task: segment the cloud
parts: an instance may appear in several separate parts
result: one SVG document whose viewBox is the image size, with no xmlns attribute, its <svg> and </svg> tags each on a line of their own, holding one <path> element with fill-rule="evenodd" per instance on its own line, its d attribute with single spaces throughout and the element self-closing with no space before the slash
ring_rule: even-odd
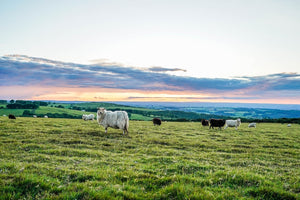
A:
<svg viewBox="0 0 300 200">
<path fill-rule="evenodd" d="M 295 92 L 300 90 L 300 74 L 294 73 L 278 73 L 276 74 L 272 74 L 264 76 L 260 76 L 248 77 L 249 76 L 240 77 L 238 78 L 246 79 L 249 83 L 249 87 L 245 89 L 247 89 L 252 90 L 250 89 L 261 91 L 285 91 L 283 90 L 289 91 L 293 91 Z"/>
<path fill-rule="evenodd" d="M 215 99 L 219 98 L 244 99 L 260 98 L 265 94 L 276 94 L 278 96 L 285 96 L 299 97 L 300 85 L 300 74 L 294 73 L 280 73 L 263 76 L 255 76 L 253 77 L 245 76 L 230 78 L 198 78 L 192 77 L 171 75 L 165 72 L 176 71 L 185 71 L 177 68 L 152 67 L 148 69 L 142 69 L 129 67 L 125 67 L 116 63 L 95 64 L 87 65 L 72 63 L 67 63 L 40 58 L 34 58 L 26 56 L 15 56 L 6 56 L 0 57 L 0 86 L 42 86 L 63 87 L 86 88 L 107 88 L 145 91 L 170 91 L 204 93 L 218 94 L 220 97 L 211 97 Z M 210 98 L 202 98 L 208 100 Z"/>
<path fill-rule="evenodd" d="M 148 68 L 149 71 L 156 72 L 173 72 L 180 71 L 184 72 L 188 71 L 183 69 L 177 68 L 167 68 L 156 66 L 155 66 Z"/>
</svg>

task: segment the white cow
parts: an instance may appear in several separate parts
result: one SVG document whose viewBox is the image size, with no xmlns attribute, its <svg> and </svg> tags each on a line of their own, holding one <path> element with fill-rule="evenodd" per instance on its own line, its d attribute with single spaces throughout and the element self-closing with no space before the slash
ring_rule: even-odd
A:
<svg viewBox="0 0 300 200">
<path fill-rule="evenodd" d="M 82 119 L 86 121 L 87 120 L 94 120 L 94 116 L 95 118 L 94 114 L 88 114 L 90 115 L 83 114 L 82 117 Z"/>
<path fill-rule="evenodd" d="M 287 127 L 291 127 L 291 124 L 288 124 Z"/>
<path fill-rule="evenodd" d="M 254 127 L 256 128 L 256 123 L 253 122 L 248 125 L 249 128 Z"/>
<path fill-rule="evenodd" d="M 242 121 L 238 118 L 237 120 L 226 120 L 224 129 L 226 129 L 228 127 L 235 127 L 236 131 L 237 129 L 237 127 L 240 126 L 241 122 Z"/>
<path fill-rule="evenodd" d="M 128 135 L 129 121 L 129 120 L 127 112 L 123 111 L 117 111 L 113 112 L 111 111 L 107 111 L 103 108 L 98 108 L 97 115 L 97 120 L 100 126 L 101 124 L 105 129 L 105 133 L 107 133 L 107 128 L 109 127 L 123 130 L 123 135 L 125 134 L 125 130 Z"/>
</svg>

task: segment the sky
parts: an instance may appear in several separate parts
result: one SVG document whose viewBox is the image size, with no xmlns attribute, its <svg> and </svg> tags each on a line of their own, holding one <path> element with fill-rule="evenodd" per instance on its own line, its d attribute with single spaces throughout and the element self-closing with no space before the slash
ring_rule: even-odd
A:
<svg viewBox="0 0 300 200">
<path fill-rule="evenodd" d="M 73 1 L 59 0 L 0 0 L 0 99 L 66 100 L 93 101 L 179 101 L 234 102 L 300 104 L 300 11 L 300 1 L 290 0 L 233 0 L 229 1 L 217 0 L 205 1 L 197 0 L 115 0 L 105 1 L 79 0 Z"/>
</svg>

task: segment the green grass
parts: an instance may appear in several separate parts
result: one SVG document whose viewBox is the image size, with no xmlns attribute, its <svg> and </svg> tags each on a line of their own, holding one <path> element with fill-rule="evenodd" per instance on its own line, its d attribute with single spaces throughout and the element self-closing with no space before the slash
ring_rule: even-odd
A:
<svg viewBox="0 0 300 200">
<path fill-rule="evenodd" d="M 148 121 L 130 121 L 129 136 L 123 136 L 121 130 L 108 129 L 108 134 L 94 121 L 86 121 L 74 119 L 19 118 L 10 121 L 7 117 L 0 117 L 0 199 L 300 199 L 300 125 L 293 125 L 289 128 L 284 124 L 258 124 L 256 128 L 249 129 L 245 123 L 237 130 L 229 128 L 225 130 L 210 130 L 199 123 L 185 122 L 163 122 L 162 126 L 154 126 Z"/>
<path fill-rule="evenodd" d="M 35 114 L 40 114 L 55 113 L 62 114 L 66 113 L 64 114 L 75 115 L 82 116 L 82 114 L 87 114 L 87 112 L 80 111 L 76 110 L 72 110 L 64 108 L 58 108 L 46 106 L 40 106 L 37 110 L 36 108 Z"/>
<path fill-rule="evenodd" d="M 144 116 L 139 114 L 131 114 L 131 118 L 130 116 L 131 120 L 148 121 L 152 121 L 153 117 Z"/>
<path fill-rule="evenodd" d="M 12 114 L 16 116 L 22 116 L 23 113 L 25 109 L 8 109 L 4 108 L 6 109 L 0 109 L 0 116 L 6 115 L 7 116 L 10 114 Z"/>
<path fill-rule="evenodd" d="M 73 110 L 62 108 L 49 107 L 45 106 L 41 106 L 37 109 L 35 109 L 34 114 L 39 115 L 46 115 L 47 113 L 51 113 L 66 114 L 82 116 L 82 114 L 86 113 L 88 112 L 76 111 L 78 110 Z M 31 110 L 33 109 L 8 109 L 4 108 L 6 109 L 0 109 L 0 116 L 11 114 L 13 114 L 16 116 L 22 116 L 22 115 L 24 111 L 25 110 L 33 111 Z"/>
</svg>

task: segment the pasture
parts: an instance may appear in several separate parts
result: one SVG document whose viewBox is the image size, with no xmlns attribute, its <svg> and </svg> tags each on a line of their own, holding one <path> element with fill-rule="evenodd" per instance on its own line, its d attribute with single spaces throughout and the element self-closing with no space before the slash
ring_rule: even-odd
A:
<svg viewBox="0 0 300 200">
<path fill-rule="evenodd" d="M 77 119 L 25 118 L 19 117 L 15 120 L 10 120 L 6 117 L 0 117 L 0 199 L 300 199 L 300 126 L 295 124 L 288 128 L 286 124 L 257 124 L 257 128 L 247 128 L 248 123 L 243 123 L 236 131 L 234 128 L 209 130 L 207 126 L 202 128 L 201 123 L 191 122 L 163 122 L 161 126 L 155 126 L 149 121 L 130 121 L 129 136 L 123 136 L 121 130 L 108 128 L 108 134 L 104 134 L 104 128 L 99 126 L 96 121 L 85 121 Z"/>
</svg>

